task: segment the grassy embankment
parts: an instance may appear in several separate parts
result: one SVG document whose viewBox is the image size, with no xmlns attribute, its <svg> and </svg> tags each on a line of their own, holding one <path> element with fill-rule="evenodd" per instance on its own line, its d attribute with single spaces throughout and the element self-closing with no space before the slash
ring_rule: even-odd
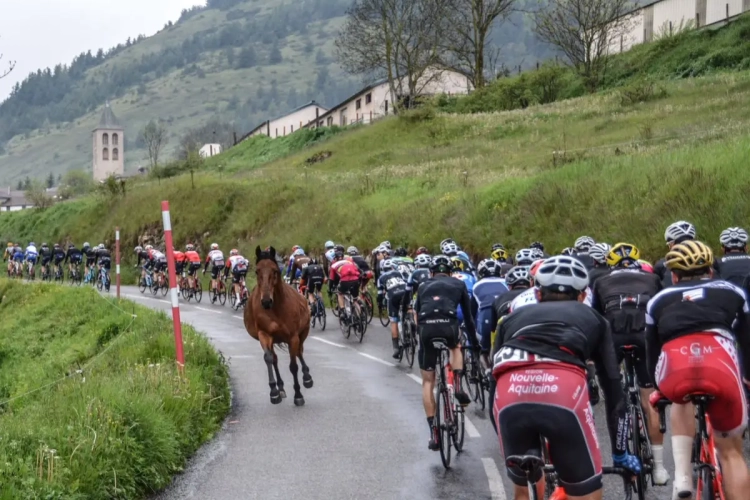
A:
<svg viewBox="0 0 750 500">
<path fill-rule="evenodd" d="M 640 245 L 652 259 L 663 253 L 663 226 L 682 217 L 696 222 L 700 234 L 713 243 L 723 226 L 742 224 L 750 214 L 750 208 L 744 201 L 750 178 L 745 165 L 750 142 L 746 109 L 750 101 L 750 72 L 735 70 L 748 65 L 736 57 L 735 46 L 743 46 L 747 19 L 715 32 L 689 33 L 645 46 L 614 60 L 607 80 L 628 85 L 587 96 L 517 110 L 469 114 L 444 114 L 426 110 L 342 133 L 297 152 L 289 144 L 299 139 L 249 141 L 208 162 L 206 171 L 196 174 L 193 189 L 189 174 L 131 187 L 125 199 L 89 198 L 55 206 L 49 210 L 0 215 L 0 239 L 112 240 L 112 227 L 120 225 L 126 249 L 146 230 L 160 227 L 159 199 L 170 199 L 176 241 L 220 242 L 225 249 L 236 246 L 249 255 L 258 243 L 288 248 L 295 243 L 318 249 L 327 238 L 367 247 L 385 238 L 407 246 L 433 245 L 449 234 L 471 249 L 483 252 L 498 239 L 514 249 L 540 238 L 554 251 L 571 244 L 577 235 L 587 233 L 601 240 L 632 240 Z M 689 74 L 716 72 L 699 78 L 678 78 L 680 64 L 700 65 Z M 331 152 L 330 159 L 308 165 L 306 160 L 321 152 Z M 481 98 L 480 92 L 454 105 Z M 666 79 L 645 82 L 644 75 Z M 732 64 L 718 64 L 721 55 Z"/>
<path fill-rule="evenodd" d="M 171 321 L 166 315 L 123 301 L 121 311 L 114 300 L 98 297 L 95 291 L 50 285 L 27 285 L 2 279 L 0 289 L 0 402 L 12 401 L 0 407 L 0 499 L 42 498 L 53 499 L 140 498 L 167 485 L 173 474 L 181 470 L 188 456 L 217 431 L 230 406 L 226 367 L 206 339 L 187 326 L 183 327 L 186 366 L 183 378 L 176 371 Z M 69 379 L 54 383 L 69 374 Z M 50 384 L 37 392 L 32 390 Z"/>
</svg>

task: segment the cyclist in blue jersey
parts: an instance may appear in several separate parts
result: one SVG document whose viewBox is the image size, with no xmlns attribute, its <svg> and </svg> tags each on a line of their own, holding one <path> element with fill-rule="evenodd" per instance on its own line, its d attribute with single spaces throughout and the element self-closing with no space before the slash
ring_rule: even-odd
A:
<svg viewBox="0 0 750 500">
<path fill-rule="evenodd" d="M 462 281 L 466 287 L 472 304 L 474 304 L 473 297 L 473 289 L 477 281 L 474 275 L 466 269 L 466 265 L 462 259 L 458 257 L 452 257 L 451 262 L 454 268 L 454 272 L 452 274 L 453 277 Z M 459 322 L 464 322 L 464 315 L 465 313 L 460 306 L 457 311 Z M 467 313 L 471 314 L 473 318 L 472 310 Z"/>
<path fill-rule="evenodd" d="M 295 259 L 300 256 L 306 256 L 304 249 L 297 245 L 292 248 L 292 252 L 289 258 L 287 266 L 284 274 L 284 278 L 290 281 L 292 280 L 299 279 L 301 275 L 301 269 L 297 269 L 297 270 L 294 276 L 291 275 L 293 271 Z"/>
<path fill-rule="evenodd" d="M 490 338 L 492 332 L 496 326 L 497 320 L 493 321 L 493 304 L 496 299 L 507 292 L 508 288 L 505 283 L 504 279 L 500 278 L 501 270 L 501 265 L 493 259 L 485 259 L 479 263 L 478 270 L 479 281 L 473 286 L 473 305 L 476 309 L 476 327 L 481 345 L 490 345 L 484 340 Z"/>
</svg>

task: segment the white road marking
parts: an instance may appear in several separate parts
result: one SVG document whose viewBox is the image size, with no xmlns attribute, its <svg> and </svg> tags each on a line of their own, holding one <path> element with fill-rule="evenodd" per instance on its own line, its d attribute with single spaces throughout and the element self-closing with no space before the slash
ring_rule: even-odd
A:
<svg viewBox="0 0 750 500">
<path fill-rule="evenodd" d="M 414 374 L 410 373 L 408 373 L 407 376 L 416 382 L 421 385 L 422 383 L 422 378 Z"/>
<path fill-rule="evenodd" d="M 197 310 L 198 309 L 203 311 L 210 312 L 216 314 L 223 314 L 221 313 L 223 312 L 210 309 L 195 306 Z"/>
<path fill-rule="evenodd" d="M 488 480 L 492 500 L 505 500 L 507 499 L 504 488 L 501 475 L 493 458 L 481 458 Z"/>
<path fill-rule="evenodd" d="M 466 432 L 470 438 L 476 438 L 481 437 L 477 429 L 474 425 L 470 420 L 467 415 L 464 415 L 464 425 Z"/>
<path fill-rule="evenodd" d="M 395 364 L 382 360 L 374 356 L 362 352 L 358 352 L 358 354 L 362 356 L 387 366 L 393 367 L 396 365 Z"/>
<path fill-rule="evenodd" d="M 153 299 L 156 300 L 159 302 L 164 303 L 171 305 L 173 304 L 169 301 L 164 300 L 160 299 Z"/>
<path fill-rule="evenodd" d="M 245 319 L 241 316 L 233 315 L 233 317 L 239 319 L 243 320 Z"/>
<path fill-rule="evenodd" d="M 232 359 L 248 359 L 255 358 L 255 356 L 251 355 L 231 355 L 227 357 L 231 360 Z"/>
<path fill-rule="evenodd" d="M 341 348 L 347 348 L 347 346 L 333 342 L 327 340 L 317 336 L 310 336 L 309 338 L 328 344 L 334 346 Z"/>
</svg>

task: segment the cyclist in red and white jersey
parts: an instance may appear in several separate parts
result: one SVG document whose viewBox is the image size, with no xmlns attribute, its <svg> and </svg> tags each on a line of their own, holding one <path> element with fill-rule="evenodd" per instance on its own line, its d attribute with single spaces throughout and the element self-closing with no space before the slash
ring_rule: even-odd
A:
<svg viewBox="0 0 750 500">
<path fill-rule="evenodd" d="M 233 279 L 233 292 L 239 296 L 241 295 L 240 284 L 240 280 L 245 277 L 246 277 L 249 266 L 249 261 L 241 255 L 237 249 L 232 249 L 230 252 L 230 256 L 225 267 L 225 278 L 231 271 Z"/>
<path fill-rule="evenodd" d="M 345 315 L 344 295 L 348 293 L 355 299 L 359 296 L 359 289 L 361 272 L 358 266 L 350 259 L 345 258 L 343 251 L 337 249 L 335 253 L 333 262 L 331 266 L 329 278 L 331 286 L 337 286 L 338 300 L 339 308 L 343 315 Z"/>
<path fill-rule="evenodd" d="M 204 275 L 210 263 L 212 267 L 211 274 L 211 288 L 215 293 L 217 286 L 217 280 L 220 272 L 225 266 L 225 261 L 224 256 L 217 243 L 212 243 L 204 265 L 203 273 Z M 215 303 L 216 298 L 215 296 L 214 301 Z"/>
<path fill-rule="evenodd" d="M 750 377 L 750 312 L 744 290 L 729 282 L 712 278 L 713 255 L 709 247 L 697 240 L 688 239 L 673 246 L 665 258 L 664 265 L 671 274 L 673 286 L 663 290 L 650 300 L 647 307 L 646 347 L 648 367 L 656 391 L 650 398 L 652 405 L 663 396 L 673 402 L 670 419 L 675 467 L 673 498 L 691 498 L 693 492 L 691 454 L 696 429 L 693 405 L 684 399 L 691 394 L 705 394 L 713 397 L 706 409 L 714 431 L 714 439 L 724 479 L 724 490 L 728 500 L 746 499 L 750 487 L 750 472 L 743 456 L 743 432 L 747 425 L 747 407 L 740 366 L 744 367 L 745 385 Z"/>
<path fill-rule="evenodd" d="M 162 272 L 166 270 L 167 266 L 167 258 L 165 254 L 150 245 L 145 246 L 147 252 L 149 260 L 153 263 L 153 268 L 155 273 Z"/>
</svg>

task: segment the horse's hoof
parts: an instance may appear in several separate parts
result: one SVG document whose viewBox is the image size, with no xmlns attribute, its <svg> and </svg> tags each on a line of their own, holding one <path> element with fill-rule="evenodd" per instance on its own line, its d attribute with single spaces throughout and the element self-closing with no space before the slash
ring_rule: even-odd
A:
<svg viewBox="0 0 750 500">
<path fill-rule="evenodd" d="M 287 396 L 287 395 L 285 391 L 286 390 L 280 389 L 279 392 L 281 398 L 286 398 Z"/>
<path fill-rule="evenodd" d="M 308 389 L 312 388 L 313 386 L 313 380 L 312 378 L 306 379 L 308 380 L 303 379 L 303 386 Z"/>
<path fill-rule="evenodd" d="M 270 400 L 272 404 L 277 404 L 281 403 L 282 399 L 281 395 L 277 392 L 276 394 L 271 394 L 270 399 Z"/>
<path fill-rule="evenodd" d="M 294 401 L 295 406 L 304 406 L 305 402 L 304 398 L 302 397 L 298 397 L 300 398 L 295 398 Z"/>
</svg>

